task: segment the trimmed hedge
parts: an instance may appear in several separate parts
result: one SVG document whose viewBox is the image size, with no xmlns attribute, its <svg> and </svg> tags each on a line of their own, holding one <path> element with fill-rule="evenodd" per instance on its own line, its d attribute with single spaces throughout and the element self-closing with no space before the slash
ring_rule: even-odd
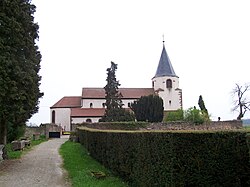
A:
<svg viewBox="0 0 250 187">
<path fill-rule="evenodd" d="M 109 129 L 116 130 L 139 130 L 141 128 L 145 128 L 151 123 L 145 122 L 136 122 L 132 121 L 134 122 L 104 122 L 92 123 L 88 123 L 84 122 L 80 124 L 78 124 L 78 127 L 84 126 L 85 127 L 97 129 L 101 129 L 105 130 Z"/>
<path fill-rule="evenodd" d="M 250 186 L 250 173 L 249 150 L 247 142 L 247 133 L 243 131 L 224 131 L 220 132 L 198 131 L 146 131 L 148 132 L 135 131 L 101 130 L 85 128 L 79 128 L 79 137 L 80 141 L 88 150 L 92 156 L 106 167 L 110 169 L 125 180 L 132 186 L 225 186 Z"/>
</svg>

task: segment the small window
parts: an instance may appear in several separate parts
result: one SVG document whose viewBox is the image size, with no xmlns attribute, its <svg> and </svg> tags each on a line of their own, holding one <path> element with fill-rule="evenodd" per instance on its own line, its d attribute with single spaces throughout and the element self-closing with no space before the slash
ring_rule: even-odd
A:
<svg viewBox="0 0 250 187">
<path fill-rule="evenodd" d="M 86 122 L 91 123 L 92 121 L 92 120 L 88 118 L 86 121 Z"/>
<path fill-rule="evenodd" d="M 55 123 L 55 111 L 53 109 L 52 114 L 52 123 L 56 124 Z"/>
<path fill-rule="evenodd" d="M 90 108 L 93 108 L 93 103 L 90 103 Z"/>
<path fill-rule="evenodd" d="M 172 88 L 172 80 L 170 79 L 168 79 L 166 83 L 166 87 L 168 88 Z"/>
<path fill-rule="evenodd" d="M 171 107 L 171 100 L 169 100 L 169 104 Z"/>
<path fill-rule="evenodd" d="M 131 107 L 131 103 L 128 103 L 128 107 L 130 108 Z"/>
<path fill-rule="evenodd" d="M 102 103 L 102 107 L 105 108 L 105 103 Z"/>
<path fill-rule="evenodd" d="M 154 81 L 152 81 L 152 88 L 154 88 Z"/>
</svg>

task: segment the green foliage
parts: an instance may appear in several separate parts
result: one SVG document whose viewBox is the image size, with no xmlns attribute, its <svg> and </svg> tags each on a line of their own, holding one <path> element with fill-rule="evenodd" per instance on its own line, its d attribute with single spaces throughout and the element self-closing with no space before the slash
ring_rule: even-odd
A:
<svg viewBox="0 0 250 187">
<path fill-rule="evenodd" d="M 194 123 L 195 124 L 201 124 L 205 122 L 205 121 L 209 121 L 209 117 L 206 113 L 202 113 L 198 108 L 197 110 L 194 106 L 192 109 L 192 107 L 188 109 L 189 110 L 184 111 L 184 120 L 190 122 Z"/>
<path fill-rule="evenodd" d="M 199 97 L 198 104 L 200 108 L 201 112 L 208 116 L 208 110 L 206 109 L 204 101 L 201 95 Z"/>
<path fill-rule="evenodd" d="M 6 143 L 7 138 L 7 125 L 12 123 L 14 128 L 25 123 L 32 115 L 38 111 L 38 99 L 44 95 L 40 92 L 39 87 L 41 78 L 38 73 L 40 69 L 41 56 L 35 43 L 38 38 L 38 25 L 34 21 L 33 15 L 35 11 L 35 6 L 30 3 L 30 0 L 1 0 L 0 5 L 0 78 L 0 143 Z"/>
<path fill-rule="evenodd" d="M 164 122 L 177 121 L 183 121 L 184 119 L 184 111 L 181 109 L 176 110 L 178 111 L 172 111 L 167 113 L 166 118 L 165 117 Z"/>
<path fill-rule="evenodd" d="M 250 186 L 250 166 L 249 149 L 247 141 L 247 133 L 244 131 L 213 132 L 205 131 L 182 132 L 178 131 L 165 131 L 153 132 L 148 131 L 144 132 L 140 131 L 109 131 L 88 129 L 79 129 L 79 137 L 80 141 L 87 149 L 93 157 L 125 180 L 129 182 L 130 186 L 198 186 Z"/>
<path fill-rule="evenodd" d="M 125 122 L 107 122 L 89 123 L 82 123 L 81 126 L 88 127 L 88 128 L 101 129 L 119 130 L 137 130 L 141 128 L 146 128 L 148 124 L 147 122 L 137 122 L 133 121 L 127 122 L 127 121 Z"/>
<path fill-rule="evenodd" d="M 63 167 L 68 171 L 69 177 L 73 187 L 92 187 L 97 186 L 104 187 L 108 187 L 112 186 L 117 187 L 123 187 L 127 186 L 126 184 L 119 179 L 115 177 L 105 168 L 99 163 L 97 161 L 90 157 L 86 149 L 78 143 L 75 143 L 67 141 L 61 146 L 59 151 L 63 158 Z M 102 179 L 97 179 L 90 174 L 94 173 L 96 172 L 101 173 L 106 175 L 107 176 Z"/>
<path fill-rule="evenodd" d="M 17 126 L 12 123 L 9 123 L 8 126 L 8 134 L 7 138 L 8 136 L 7 142 L 11 142 L 18 139 L 23 136 L 25 132 L 25 128 L 26 126 L 25 124 L 21 125 L 19 125 Z"/>
<path fill-rule="evenodd" d="M 156 95 L 150 95 L 148 96 L 143 96 L 137 101 L 131 104 L 131 109 L 134 111 L 137 121 L 160 122 L 161 122 L 163 118 L 163 109 L 164 111 L 163 104 L 163 99 Z"/>
<path fill-rule="evenodd" d="M 196 109 L 196 107 L 192 107 L 188 109 L 183 111 L 182 109 L 178 109 L 177 111 L 172 111 L 167 113 L 166 118 L 164 120 L 165 122 L 176 121 L 184 121 L 182 120 L 196 124 L 202 124 L 202 123 L 210 121 L 209 117 L 207 113 L 202 111 L 203 110 Z"/>
<path fill-rule="evenodd" d="M 107 77 L 106 82 L 107 80 L 107 85 L 104 87 L 106 95 L 105 97 L 106 99 L 106 104 L 105 102 L 106 108 L 105 113 L 103 117 L 99 120 L 102 122 L 123 121 L 134 121 L 134 116 L 131 112 L 127 111 L 123 108 L 121 107 L 123 106 L 121 98 L 122 98 L 122 95 L 119 93 L 118 88 L 120 86 L 119 81 L 116 80 L 116 76 L 115 73 L 117 69 L 117 64 L 116 64 L 113 62 L 111 62 L 111 67 L 107 69 Z"/>
<path fill-rule="evenodd" d="M 116 76 L 115 73 L 117 69 L 117 64 L 116 64 L 113 62 L 111 62 L 111 67 L 107 69 L 107 77 L 106 82 L 107 80 L 107 85 L 104 87 L 106 95 L 105 98 L 106 98 L 106 102 L 105 104 L 108 110 L 110 109 L 114 109 L 121 108 L 122 106 L 122 102 L 121 97 L 122 97 L 118 90 L 119 85 L 120 87 L 119 81 L 116 80 Z"/>
<path fill-rule="evenodd" d="M 100 119 L 100 122 L 116 122 L 121 121 L 119 122 L 126 121 L 134 121 L 135 119 L 134 115 L 132 115 L 134 114 L 128 111 L 123 108 L 113 108 L 105 111 L 105 115 Z"/>
</svg>

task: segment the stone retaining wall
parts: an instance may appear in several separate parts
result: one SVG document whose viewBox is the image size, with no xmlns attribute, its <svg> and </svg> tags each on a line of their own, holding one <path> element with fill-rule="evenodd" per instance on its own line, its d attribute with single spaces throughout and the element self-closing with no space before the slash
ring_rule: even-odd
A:
<svg viewBox="0 0 250 187">
<path fill-rule="evenodd" d="M 198 125 L 192 124 L 194 123 L 184 122 L 180 122 L 182 121 L 177 122 L 159 123 L 153 123 L 149 125 L 146 129 L 163 130 L 231 130 L 240 129 L 243 127 L 242 122 L 243 121 L 237 120 L 233 120 L 229 121 L 216 121 L 206 122 L 202 124 Z"/>
<path fill-rule="evenodd" d="M 45 135 L 47 139 L 48 137 L 49 139 L 49 132 L 58 132 L 62 133 L 62 127 L 55 124 L 42 124 L 38 127 L 32 127 L 26 126 L 25 135 L 23 136 L 27 137 L 32 138 L 34 134 Z"/>
<path fill-rule="evenodd" d="M 141 130 L 232 130 L 244 128 L 241 120 L 231 120 L 229 121 L 214 121 L 206 122 L 202 124 L 198 125 L 193 124 L 193 123 L 181 121 L 162 123 L 149 123 L 146 127 L 142 128 L 138 128 Z M 112 125 L 106 125 L 103 123 L 89 123 L 90 128 L 105 129 L 112 129 Z M 83 126 L 87 124 L 85 123 L 81 124 L 72 124 L 72 131 L 76 131 L 75 129 L 80 126 Z M 116 124 L 115 129 L 119 129 Z M 122 123 L 121 125 L 120 124 L 122 130 Z"/>
</svg>

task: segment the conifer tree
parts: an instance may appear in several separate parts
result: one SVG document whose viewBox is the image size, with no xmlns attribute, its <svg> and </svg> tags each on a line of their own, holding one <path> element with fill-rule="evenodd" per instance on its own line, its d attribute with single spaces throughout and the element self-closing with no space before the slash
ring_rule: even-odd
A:
<svg viewBox="0 0 250 187">
<path fill-rule="evenodd" d="M 161 122 L 163 119 L 163 114 L 164 116 L 163 110 L 164 112 L 163 102 L 162 98 L 156 95 L 150 95 L 148 96 L 142 96 L 139 100 L 132 103 L 131 107 L 135 114 L 137 121 L 159 122 Z"/>
<path fill-rule="evenodd" d="M 200 108 L 200 110 L 204 113 L 208 115 L 208 110 L 206 109 L 204 101 L 201 95 L 199 97 L 198 104 Z"/>
<path fill-rule="evenodd" d="M 123 106 L 122 99 L 121 100 L 122 96 L 121 94 L 118 90 L 119 85 L 120 87 L 119 81 L 116 80 L 116 76 L 115 73 L 117 69 L 117 64 L 116 64 L 113 62 L 111 62 L 111 67 L 107 69 L 107 77 L 106 82 L 107 80 L 107 85 L 104 87 L 106 95 L 105 97 L 106 99 L 106 104 L 105 102 L 106 108 L 105 113 L 103 117 L 99 120 L 103 122 L 122 121 L 134 121 L 134 118 L 132 114 L 128 111 L 121 107 Z"/>
<path fill-rule="evenodd" d="M 40 67 L 41 56 L 35 41 L 38 39 L 38 24 L 34 23 L 34 17 L 33 17 L 36 7 L 30 3 L 30 0 L 1 0 L 0 3 L 0 144 L 6 144 L 7 140 L 7 130 L 9 125 L 11 124 L 13 128 L 24 124 L 32 115 L 38 111 L 39 98 L 44 94 L 40 92 L 39 87 L 41 78 L 38 74 Z"/>
<path fill-rule="evenodd" d="M 118 92 L 118 88 L 120 85 L 119 81 L 116 80 L 116 76 L 115 73 L 117 69 L 117 64 L 116 64 L 113 62 L 111 62 L 111 67 L 107 69 L 107 77 L 106 82 L 107 80 L 107 85 L 104 87 L 106 95 L 105 98 L 106 98 L 106 102 L 105 104 L 108 110 L 111 109 L 123 108 L 122 107 L 122 101 L 121 99 L 122 95 Z"/>
</svg>

